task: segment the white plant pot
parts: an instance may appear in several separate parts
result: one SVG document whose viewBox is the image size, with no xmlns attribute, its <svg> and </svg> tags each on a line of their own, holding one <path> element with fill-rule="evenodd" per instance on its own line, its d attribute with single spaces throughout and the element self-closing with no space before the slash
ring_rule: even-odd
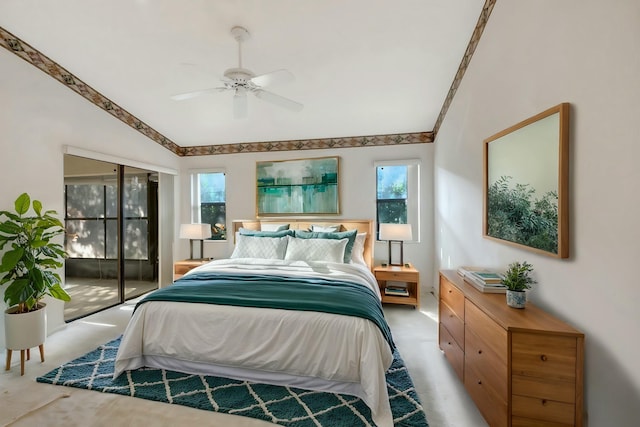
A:
<svg viewBox="0 0 640 427">
<path fill-rule="evenodd" d="M 516 291 L 506 290 L 506 301 L 508 306 L 515 308 L 525 308 L 527 296 L 525 291 Z"/>
<path fill-rule="evenodd" d="M 7 350 L 24 350 L 39 346 L 45 342 L 47 329 L 46 304 L 38 303 L 39 309 L 28 313 L 16 313 L 18 307 L 12 307 L 6 310 L 4 314 L 5 326 L 5 342 Z"/>
</svg>

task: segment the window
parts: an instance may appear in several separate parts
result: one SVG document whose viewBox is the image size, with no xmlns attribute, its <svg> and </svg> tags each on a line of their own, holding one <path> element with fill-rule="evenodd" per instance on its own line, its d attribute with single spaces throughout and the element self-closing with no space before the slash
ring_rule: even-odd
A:
<svg viewBox="0 0 640 427">
<path fill-rule="evenodd" d="M 191 175 L 192 203 L 192 222 L 197 223 L 206 223 L 211 225 L 212 231 L 212 235 L 211 240 L 226 240 L 226 179 L 224 171 L 210 170 L 205 171 L 194 171 Z"/>
<path fill-rule="evenodd" d="M 397 161 L 381 161 L 375 163 L 376 169 L 376 217 L 378 228 L 380 223 L 388 223 L 411 224 L 412 228 L 413 241 L 419 241 L 419 204 L 419 160 L 399 160 Z"/>
<path fill-rule="evenodd" d="M 105 259 L 117 259 L 118 244 L 117 231 L 117 184 L 113 182 L 103 184 L 88 181 L 68 179 L 65 188 L 65 221 L 66 235 L 65 246 L 70 258 Z M 132 244 L 125 244 L 124 258 L 130 260 L 149 260 L 148 230 L 149 224 L 147 197 L 147 175 L 130 175 L 125 178 L 125 201 L 124 212 L 126 224 L 124 240 Z M 108 177 L 104 179 L 111 182 L 113 177 Z"/>
</svg>

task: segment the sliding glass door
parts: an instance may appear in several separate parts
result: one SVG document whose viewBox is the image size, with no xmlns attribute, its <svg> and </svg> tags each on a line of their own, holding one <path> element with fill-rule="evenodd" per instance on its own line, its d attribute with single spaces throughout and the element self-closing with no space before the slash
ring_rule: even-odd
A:
<svg viewBox="0 0 640 427">
<path fill-rule="evenodd" d="M 156 175 L 148 171 L 67 155 L 65 159 L 65 223 L 66 231 L 65 246 L 69 256 L 65 264 L 65 285 L 72 298 L 65 306 L 65 320 L 69 321 L 120 303 L 158 287 L 157 180 Z"/>
<path fill-rule="evenodd" d="M 124 283 L 125 299 L 131 299 L 158 288 L 158 257 L 157 192 L 157 176 L 133 168 L 124 167 L 123 194 L 123 240 L 124 262 Z"/>
</svg>

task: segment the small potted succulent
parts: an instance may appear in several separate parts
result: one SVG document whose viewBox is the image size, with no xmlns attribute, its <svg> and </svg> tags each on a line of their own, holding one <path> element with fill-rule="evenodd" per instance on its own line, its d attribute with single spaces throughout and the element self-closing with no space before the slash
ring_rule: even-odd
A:
<svg viewBox="0 0 640 427">
<path fill-rule="evenodd" d="M 507 305 L 516 308 L 524 308 L 526 303 L 526 290 L 530 289 L 531 285 L 537 283 L 530 275 L 533 270 L 533 266 L 525 261 L 521 263 L 516 261 L 510 264 L 507 270 L 503 274 L 504 277 L 502 283 L 507 287 L 506 296 Z"/>
</svg>

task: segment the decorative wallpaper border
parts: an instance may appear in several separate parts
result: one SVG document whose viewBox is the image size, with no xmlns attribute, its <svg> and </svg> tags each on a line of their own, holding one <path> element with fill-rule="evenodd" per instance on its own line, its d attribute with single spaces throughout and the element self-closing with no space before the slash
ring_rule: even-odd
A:
<svg viewBox="0 0 640 427">
<path fill-rule="evenodd" d="M 0 27 L 0 45 L 44 72 L 108 113 L 174 153 L 179 154 L 180 147 L 169 139 L 97 91 L 51 59 L 37 50 L 27 43 Z"/>
<path fill-rule="evenodd" d="M 315 139 L 263 142 L 240 143 L 204 146 L 182 147 L 180 156 L 193 156 L 225 154 L 282 151 L 347 148 L 426 143 L 433 142 L 433 136 L 432 132 L 422 132 L 418 133 L 413 133 L 381 135 Z"/>
<path fill-rule="evenodd" d="M 471 38 L 435 124 L 433 131 L 413 133 L 312 139 L 268 142 L 237 143 L 217 145 L 181 147 L 127 111 L 110 100 L 51 59 L 0 26 L 0 45 L 41 70 L 100 108 L 157 143 L 179 156 L 195 156 L 240 153 L 263 152 L 364 147 L 427 143 L 433 142 L 464 75 L 495 4 L 497 0 L 486 0 Z"/>
<path fill-rule="evenodd" d="M 471 38 L 448 93 L 435 124 L 433 129 L 434 139 L 442 123 L 470 62 L 495 4 L 497 0 L 486 0 Z"/>
</svg>

